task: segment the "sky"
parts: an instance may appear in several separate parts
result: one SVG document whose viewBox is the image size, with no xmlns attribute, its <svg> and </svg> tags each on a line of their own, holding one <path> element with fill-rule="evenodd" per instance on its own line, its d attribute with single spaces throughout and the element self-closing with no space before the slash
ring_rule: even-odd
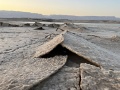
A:
<svg viewBox="0 0 120 90">
<path fill-rule="evenodd" d="M 28 12 L 37 13 L 45 15 L 50 15 L 57 14 L 64 15 L 68 15 L 85 16 L 113 16 L 120 17 L 120 0 L 0 0 L 0 10 L 4 10 L 17 11 L 21 11 Z"/>
</svg>

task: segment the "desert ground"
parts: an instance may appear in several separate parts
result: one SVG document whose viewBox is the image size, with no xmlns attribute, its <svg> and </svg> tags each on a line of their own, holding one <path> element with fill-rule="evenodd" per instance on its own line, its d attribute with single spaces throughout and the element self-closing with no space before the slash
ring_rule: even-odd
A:
<svg viewBox="0 0 120 90">
<path fill-rule="evenodd" d="M 40 20 L 34 19 L 36 20 L 26 19 L 0 19 L 0 90 L 119 90 L 120 88 L 120 23 L 117 21 L 79 21 L 57 20 Z"/>
</svg>

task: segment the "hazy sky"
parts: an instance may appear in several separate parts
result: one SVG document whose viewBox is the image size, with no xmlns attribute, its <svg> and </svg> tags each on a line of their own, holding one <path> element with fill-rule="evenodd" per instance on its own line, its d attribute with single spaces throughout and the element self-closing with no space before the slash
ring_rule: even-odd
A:
<svg viewBox="0 0 120 90">
<path fill-rule="evenodd" d="M 21 11 L 30 12 L 44 14 L 48 14 L 46 15 L 52 14 L 56 14 L 71 15 L 88 16 L 115 16 L 120 17 L 120 0 L 0 0 L 0 10 L 4 10 Z"/>
</svg>

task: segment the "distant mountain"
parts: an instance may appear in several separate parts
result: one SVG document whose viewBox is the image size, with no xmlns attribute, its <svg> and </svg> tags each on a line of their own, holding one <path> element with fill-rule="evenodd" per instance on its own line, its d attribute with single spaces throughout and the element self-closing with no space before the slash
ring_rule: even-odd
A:
<svg viewBox="0 0 120 90">
<path fill-rule="evenodd" d="M 115 16 L 77 16 L 63 15 L 50 15 L 49 18 L 56 19 L 63 19 L 76 20 L 118 20 L 119 19 L 120 21 L 120 18 L 116 18 Z"/>
<path fill-rule="evenodd" d="M 14 11 L 0 11 L 0 18 L 44 18 L 44 15 L 35 13 L 24 12 Z"/>
<path fill-rule="evenodd" d="M 76 20 L 120 20 L 120 18 L 116 18 L 115 16 L 79 16 L 65 15 L 45 15 L 34 13 L 25 12 L 13 11 L 0 11 L 0 18 L 40 18 L 55 19 L 61 19 Z"/>
</svg>

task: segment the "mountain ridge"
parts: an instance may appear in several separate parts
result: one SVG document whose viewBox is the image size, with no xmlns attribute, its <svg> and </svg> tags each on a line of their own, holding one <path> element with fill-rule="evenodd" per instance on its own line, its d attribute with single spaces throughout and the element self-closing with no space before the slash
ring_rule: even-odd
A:
<svg viewBox="0 0 120 90">
<path fill-rule="evenodd" d="M 36 13 L 27 12 L 15 11 L 7 11 L 1 10 L 0 13 L 0 18 L 38 18 L 42 19 L 40 18 L 53 19 L 61 19 L 76 20 L 120 20 L 120 18 L 118 18 L 114 16 L 81 16 L 67 15 L 44 15 Z"/>
</svg>

